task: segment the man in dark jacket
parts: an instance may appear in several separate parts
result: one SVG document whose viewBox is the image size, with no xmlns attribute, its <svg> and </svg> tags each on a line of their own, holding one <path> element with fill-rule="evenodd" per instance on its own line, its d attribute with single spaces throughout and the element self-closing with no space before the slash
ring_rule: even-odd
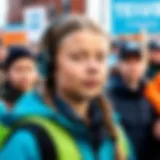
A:
<svg viewBox="0 0 160 160">
<path fill-rule="evenodd" d="M 140 46 L 138 43 L 132 42 L 128 42 L 130 43 L 126 43 L 121 47 L 119 57 L 119 76 L 116 80 L 116 83 L 110 88 L 110 92 L 109 92 L 111 100 L 115 109 L 118 113 L 120 116 L 122 125 L 125 129 L 135 149 L 137 155 L 137 159 L 140 160 L 152 160 L 148 157 L 152 157 L 151 153 L 149 152 L 150 148 L 150 141 L 152 121 L 153 120 L 152 115 L 152 109 L 150 105 L 145 98 L 143 94 L 144 84 L 144 80 L 143 80 L 147 66 L 146 58 L 144 56 L 141 52 L 140 50 Z"/>
</svg>

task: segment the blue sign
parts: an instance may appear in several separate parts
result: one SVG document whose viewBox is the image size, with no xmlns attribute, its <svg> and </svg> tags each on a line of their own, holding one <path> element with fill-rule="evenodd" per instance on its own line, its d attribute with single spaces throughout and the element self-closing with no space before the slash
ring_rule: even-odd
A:
<svg viewBox="0 0 160 160">
<path fill-rule="evenodd" d="M 111 21 L 111 25 L 112 33 L 115 34 L 134 34 L 139 33 L 143 30 L 144 30 L 149 33 L 160 33 L 160 0 L 111 0 L 111 17 L 112 15 Z"/>
<path fill-rule="evenodd" d="M 38 30 L 41 24 L 41 19 L 40 14 L 35 12 L 36 13 L 32 13 L 31 17 L 33 18 L 30 18 L 28 24 L 28 28 L 33 30 L 34 31 L 35 30 L 36 32 L 37 28 Z"/>
</svg>

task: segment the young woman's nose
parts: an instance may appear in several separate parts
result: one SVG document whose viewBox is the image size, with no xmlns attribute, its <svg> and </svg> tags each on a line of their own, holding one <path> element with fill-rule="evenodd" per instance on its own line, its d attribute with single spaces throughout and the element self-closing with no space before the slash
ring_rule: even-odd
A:
<svg viewBox="0 0 160 160">
<path fill-rule="evenodd" d="M 90 60 L 89 62 L 88 60 L 87 66 L 87 70 L 90 74 L 94 74 L 98 72 L 100 67 L 100 64 L 95 60 Z"/>
</svg>

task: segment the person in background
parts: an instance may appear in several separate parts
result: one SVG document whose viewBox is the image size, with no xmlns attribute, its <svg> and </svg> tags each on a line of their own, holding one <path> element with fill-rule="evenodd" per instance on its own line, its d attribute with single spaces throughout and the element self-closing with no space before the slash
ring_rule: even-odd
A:
<svg viewBox="0 0 160 160">
<path fill-rule="evenodd" d="M 6 106 L 6 110 L 11 110 L 14 105 L 21 95 L 32 90 L 35 86 L 36 82 L 38 79 L 37 69 L 36 64 L 34 58 L 31 54 L 26 48 L 20 47 L 11 47 L 9 50 L 8 56 L 4 64 L 4 68 L 6 76 L 6 80 L 1 89 L 0 95 L 1 99 L 1 101 L 3 105 L 0 105 L 1 106 Z"/>
<path fill-rule="evenodd" d="M 158 40 L 156 41 L 151 41 L 149 44 L 149 50 L 150 62 L 147 74 L 147 76 L 149 79 L 153 78 L 156 74 L 156 73 L 160 72 L 160 41 Z"/>
<path fill-rule="evenodd" d="M 153 107 L 158 115 L 160 116 L 160 73 L 158 72 L 154 78 L 147 83 L 145 90 L 145 94 L 147 98 L 152 104 Z"/>
<path fill-rule="evenodd" d="M 151 128 L 153 120 L 152 113 L 152 109 L 150 103 L 146 99 L 143 93 L 144 92 L 145 82 L 144 77 L 147 67 L 147 61 L 145 55 L 141 52 L 141 48 L 139 43 L 135 42 L 127 42 L 122 45 L 120 50 L 119 57 L 119 77 L 117 77 L 117 83 L 109 89 L 109 93 L 112 104 L 115 109 L 119 114 L 121 121 L 121 123 L 128 135 L 135 148 L 136 154 L 138 160 L 148 160 L 148 150 L 150 145 L 149 140 Z"/>
<path fill-rule="evenodd" d="M 146 97 L 148 100 L 152 105 L 152 107 L 155 113 L 155 115 L 157 118 L 157 119 L 153 126 L 153 133 L 155 138 L 153 139 L 151 151 L 152 151 L 154 156 L 153 159 L 157 159 L 156 160 L 160 159 L 160 151 L 159 153 L 160 145 L 160 73 L 158 72 L 153 78 L 152 80 L 148 81 L 147 86 L 146 84 L 145 90 L 144 92 Z"/>
<path fill-rule="evenodd" d="M 114 121 L 110 106 L 106 101 L 103 94 L 103 88 L 106 78 L 106 54 L 108 51 L 108 45 L 105 34 L 101 28 L 87 18 L 80 16 L 73 16 L 55 20 L 47 30 L 43 40 L 43 46 L 49 58 L 48 65 L 48 74 L 44 94 L 41 95 L 39 92 L 33 92 L 25 95 L 16 105 L 15 110 L 12 114 L 13 118 L 17 117 L 14 122 L 12 118 L 12 123 L 19 120 L 19 119 L 27 116 L 30 122 L 26 126 L 22 126 L 9 138 L 9 142 L 4 147 L 0 155 L 0 160 L 12 160 L 10 159 L 25 160 L 55 160 L 59 159 L 64 160 L 82 160 L 80 159 L 89 160 L 95 159 L 104 160 L 131 160 L 134 158 L 130 149 L 130 146 L 127 142 L 118 123 Z"/>
</svg>

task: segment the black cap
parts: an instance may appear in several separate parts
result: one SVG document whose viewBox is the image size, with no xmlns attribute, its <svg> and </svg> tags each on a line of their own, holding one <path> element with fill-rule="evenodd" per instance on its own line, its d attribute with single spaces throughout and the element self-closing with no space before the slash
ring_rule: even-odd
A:
<svg viewBox="0 0 160 160">
<path fill-rule="evenodd" d="M 122 46 L 121 44 L 120 50 L 119 57 L 122 61 L 124 58 L 124 60 L 129 58 L 132 57 L 136 57 L 141 58 L 142 54 L 141 51 L 141 47 L 140 43 L 136 42 L 125 42 Z"/>
<path fill-rule="evenodd" d="M 149 50 L 153 51 L 160 50 L 160 41 L 150 41 L 148 46 Z"/>
<path fill-rule="evenodd" d="M 10 47 L 8 51 L 8 57 L 7 57 L 4 65 L 5 69 L 8 69 L 15 61 L 20 59 L 23 58 L 29 58 L 33 60 L 34 60 L 34 58 L 32 54 L 31 54 L 29 50 L 24 47 L 19 46 L 17 47 Z"/>
</svg>

